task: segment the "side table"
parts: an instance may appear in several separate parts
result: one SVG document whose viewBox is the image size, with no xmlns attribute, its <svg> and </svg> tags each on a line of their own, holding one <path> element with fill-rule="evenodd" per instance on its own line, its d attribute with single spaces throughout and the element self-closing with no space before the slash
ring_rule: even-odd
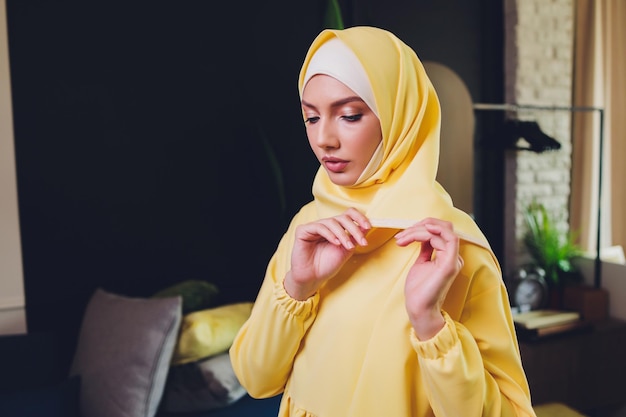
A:
<svg viewBox="0 0 626 417">
<path fill-rule="evenodd" d="M 626 404 L 626 321 L 611 318 L 594 324 L 589 331 L 578 333 L 565 333 L 531 341 L 520 340 L 519 344 L 523 365 L 529 382 L 533 404 L 542 404 L 550 402 L 561 402 L 590 415 L 597 415 L 601 410 Z"/>
</svg>

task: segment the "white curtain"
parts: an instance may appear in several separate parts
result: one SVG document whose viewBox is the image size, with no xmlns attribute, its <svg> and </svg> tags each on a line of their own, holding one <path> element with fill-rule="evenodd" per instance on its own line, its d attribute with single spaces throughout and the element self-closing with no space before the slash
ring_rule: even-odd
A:
<svg viewBox="0 0 626 417">
<path fill-rule="evenodd" d="M 572 229 L 578 231 L 581 246 L 593 254 L 596 250 L 598 203 L 598 179 L 600 164 L 602 168 L 601 235 L 601 248 L 617 245 L 626 246 L 626 186 L 624 182 L 626 173 L 626 75 L 626 0 L 576 0 L 574 79 L 574 105 L 604 108 L 603 139 L 603 153 L 601 163 L 599 152 L 599 112 L 578 112 L 574 114 L 573 131 L 572 201 L 570 210 Z"/>
</svg>

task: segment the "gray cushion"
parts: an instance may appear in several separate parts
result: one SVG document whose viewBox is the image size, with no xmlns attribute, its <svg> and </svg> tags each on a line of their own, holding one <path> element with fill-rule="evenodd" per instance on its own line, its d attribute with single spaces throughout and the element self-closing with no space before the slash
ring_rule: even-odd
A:
<svg viewBox="0 0 626 417">
<path fill-rule="evenodd" d="M 83 417 L 153 417 L 161 400 L 182 317 L 182 301 L 180 297 L 150 299 L 125 297 L 97 289 L 88 303 L 82 322 L 75 354 L 69 375 L 81 375 L 80 407 Z"/>
</svg>

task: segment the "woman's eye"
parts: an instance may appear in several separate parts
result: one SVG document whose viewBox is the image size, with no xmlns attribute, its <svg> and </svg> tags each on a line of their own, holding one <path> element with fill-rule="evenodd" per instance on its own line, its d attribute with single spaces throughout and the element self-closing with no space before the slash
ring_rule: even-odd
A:
<svg viewBox="0 0 626 417">
<path fill-rule="evenodd" d="M 313 116 L 314 117 L 310 117 L 306 119 L 305 118 L 305 123 L 313 124 L 317 122 L 319 119 L 319 117 Z"/>
<path fill-rule="evenodd" d="M 363 115 L 361 114 L 356 114 L 354 115 L 348 115 L 342 116 L 345 120 L 349 120 L 347 121 L 353 122 L 357 121 L 361 119 Z"/>
</svg>

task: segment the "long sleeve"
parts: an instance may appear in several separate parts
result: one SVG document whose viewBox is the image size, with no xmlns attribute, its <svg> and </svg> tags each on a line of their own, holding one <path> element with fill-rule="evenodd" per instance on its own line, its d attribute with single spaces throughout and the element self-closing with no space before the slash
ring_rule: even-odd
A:
<svg viewBox="0 0 626 417">
<path fill-rule="evenodd" d="M 418 355 L 418 360 L 428 399 L 435 415 L 439 417 L 464 415 L 473 416 L 534 416 L 527 382 L 522 366 L 511 317 L 508 308 L 508 300 L 505 288 L 500 279 L 498 271 L 485 267 L 473 278 L 473 282 L 494 282 L 488 274 L 499 277 L 494 285 L 484 289 L 480 283 L 478 293 L 467 300 L 459 321 L 455 321 L 444 311 L 446 325 L 434 338 L 420 342 L 411 331 L 411 342 Z"/>
<path fill-rule="evenodd" d="M 305 335 L 315 318 L 319 295 L 317 294 L 305 301 L 294 300 L 284 290 L 282 276 L 276 276 L 276 254 L 269 264 L 266 277 L 248 320 L 240 330 L 230 350 L 231 363 L 238 378 L 251 396 L 259 398 L 272 396 L 282 392 L 290 374 L 296 354 Z"/>
</svg>

